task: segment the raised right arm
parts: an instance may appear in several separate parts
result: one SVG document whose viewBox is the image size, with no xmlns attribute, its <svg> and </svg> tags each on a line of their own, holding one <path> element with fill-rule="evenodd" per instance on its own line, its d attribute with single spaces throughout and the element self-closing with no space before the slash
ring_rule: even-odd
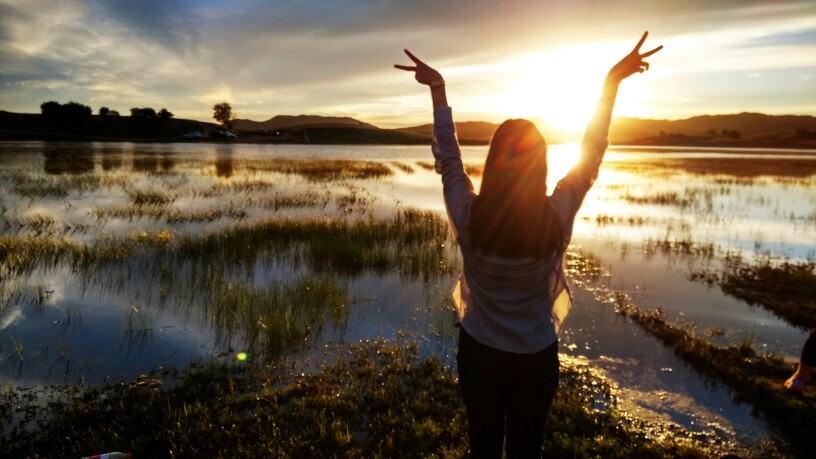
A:
<svg viewBox="0 0 816 459">
<path fill-rule="evenodd" d="M 414 62 L 415 66 L 394 65 L 399 69 L 414 72 L 417 82 L 430 87 L 434 116 L 434 123 L 432 145 L 436 171 L 442 175 L 443 193 L 447 210 L 453 226 L 454 233 L 458 235 L 459 229 L 467 223 L 467 207 L 475 195 L 472 183 L 464 170 L 451 110 L 447 103 L 445 87 L 445 82 L 440 73 L 417 58 L 406 49 L 405 54 Z"/>
<path fill-rule="evenodd" d="M 560 182 L 552 196 L 561 195 L 558 206 L 564 208 L 556 209 L 562 219 L 566 218 L 571 221 L 581 204 L 585 196 L 597 177 L 598 171 L 608 145 L 608 133 L 612 114 L 620 82 L 635 73 L 641 73 L 649 68 L 649 64 L 643 60 L 662 49 L 662 45 L 642 54 L 640 49 L 649 33 L 645 32 L 633 50 L 614 66 L 609 72 L 605 80 L 600 100 L 584 135 L 581 145 L 581 154 L 578 162 L 564 179 Z"/>
</svg>

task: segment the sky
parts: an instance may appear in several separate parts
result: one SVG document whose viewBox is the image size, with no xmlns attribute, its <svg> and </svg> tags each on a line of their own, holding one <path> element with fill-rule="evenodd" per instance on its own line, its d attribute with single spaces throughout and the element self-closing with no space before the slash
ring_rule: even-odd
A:
<svg viewBox="0 0 816 459">
<path fill-rule="evenodd" d="M 410 73 L 394 69 L 392 64 L 411 64 L 402 51 L 405 47 L 442 73 L 457 121 L 499 121 L 512 117 L 532 118 L 569 131 L 585 124 L 596 102 L 607 70 L 632 49 L 645 29 L 650 33 L 643 50 L 662 44 L 665 48 L 650 58 L 651 69 L 622 83 L 614 116 L 678 119 L 699 115 L 750 112 L 816 115 L 816 1 L 728 0 L 617 1 L 483 0 L 281 0 L 277 1 L 137 0 L 0 0 L 0 110 L 37 114 L 42 101 L 79 102 L 91 106 L 95 113 L 102 105 L 128 115 L 130 107 L 168 108 L 176 117 L 212 121 L 212 105 L 228 101 L 237 117 L 262 121 L 277 115 L 349 116 L 384 128 L 405 127 L 433 122 L 428 89 L 416 83 Z"/>
</svg>

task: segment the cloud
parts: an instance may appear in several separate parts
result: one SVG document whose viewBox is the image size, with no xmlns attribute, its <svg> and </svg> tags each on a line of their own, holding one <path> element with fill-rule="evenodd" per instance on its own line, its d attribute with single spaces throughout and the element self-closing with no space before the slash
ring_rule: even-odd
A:
<svg viewBox="0 0 816 459">
<path fill-rule="evenodd" d="M 516 56 L 581 44 L 618 43 L 625 49 L 648 27 L 655 42 L 667 45 L 659 60 L 667 80 L 689 72 L 706 76 L 739 68 L 752 70 L 791 67 L 797 57 L 807 66 L 812 61 L 801 57 L 813 49 L 813 2 L 800 1 L 771 4 L 765 1 L 661 2 L 642 0 L 627 2 L 509 0 L 501 3 L 485 0 L 423 0 L 248 1 L 230 2 L 207 0 L 37 0 L 0 0 L 0 109 L 32 112 L 45 100 L 73 100 L 125 110 L 132 106 L 166 107 L 179 116 L 209 119 L 211 105 L 226 98 L 237 112 L 261 119 L 284 113 L 346 114 L 370 120 L 395 118 L 392 106 L 418 113 L 425 108 L 424 95 L 390 67 L 404 60 L 401 49 L 408 47 L 462 83 L 450 92 L 473 98 L 497 85 L 483 78 L 502 78 L 501 72 L 481 75 L 478 67 L 499 69 Z M 552 72 L 570 72 L 554 63 Z M 762 60 L 750 55 L 761 51 Z"/>
<path fill-rule="evenodd" d="M 803 46 L 816 46 L 816 28 L 807 28 L 809 29 L 773 33 L 756 37 L 752 37 L 739 44 L 740 47 L 749 48 L 772 47 Z"/>
</svg>

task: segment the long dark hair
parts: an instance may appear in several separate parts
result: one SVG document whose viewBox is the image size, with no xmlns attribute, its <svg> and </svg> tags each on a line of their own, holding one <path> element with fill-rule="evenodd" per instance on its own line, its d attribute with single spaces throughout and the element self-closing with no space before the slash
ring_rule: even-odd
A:
<svg viewBox="0 0 816 459">
<path fill-rule="evenodd" d="M 506 121 L 499 126 L 493 135 L 485 165 L 481 189 L 473 205 L 469 225 L 473 249 L 481 254 L 515 258 L 527 257 L 544 258 L 550 256 L 557 249 L 560 232 L 558 221 L 547 201 L 547 150 L 544 138 L 535 126 L 527 120 L 514 119 Z"/>
</svg>

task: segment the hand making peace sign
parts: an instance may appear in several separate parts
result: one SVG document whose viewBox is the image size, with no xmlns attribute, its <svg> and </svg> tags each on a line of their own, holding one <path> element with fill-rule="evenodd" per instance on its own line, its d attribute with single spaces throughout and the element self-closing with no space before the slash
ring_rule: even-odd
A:
<svg viewBox="0 0 816 459">
<path fill-rule="evenodd" d="M 609 77 L 616 82 L 619 82 L 635 73 L 641 73 L 649 68 L 649 63 L 642 60 L 654 54 L 663 48 L 662 45 L 640 55 L 640 49 L 648 35 L 648 32 L 644 32 L 643 36 L 632 51 L 614 66 L 612 68 L 609 73 Z"/>
<path fill-rule="evenodd" d="M 409 58 L 417 65 L 414 66 L 394 65 L 395 68 L 403 70 L 415 72 L 415 78 L 420 84 L 432 86 L 443 85 L 444 81 L 440 73 L 423 62 L 416 57 L 409 51 L 406 48 L 404 51 Z"/>
</svg>

